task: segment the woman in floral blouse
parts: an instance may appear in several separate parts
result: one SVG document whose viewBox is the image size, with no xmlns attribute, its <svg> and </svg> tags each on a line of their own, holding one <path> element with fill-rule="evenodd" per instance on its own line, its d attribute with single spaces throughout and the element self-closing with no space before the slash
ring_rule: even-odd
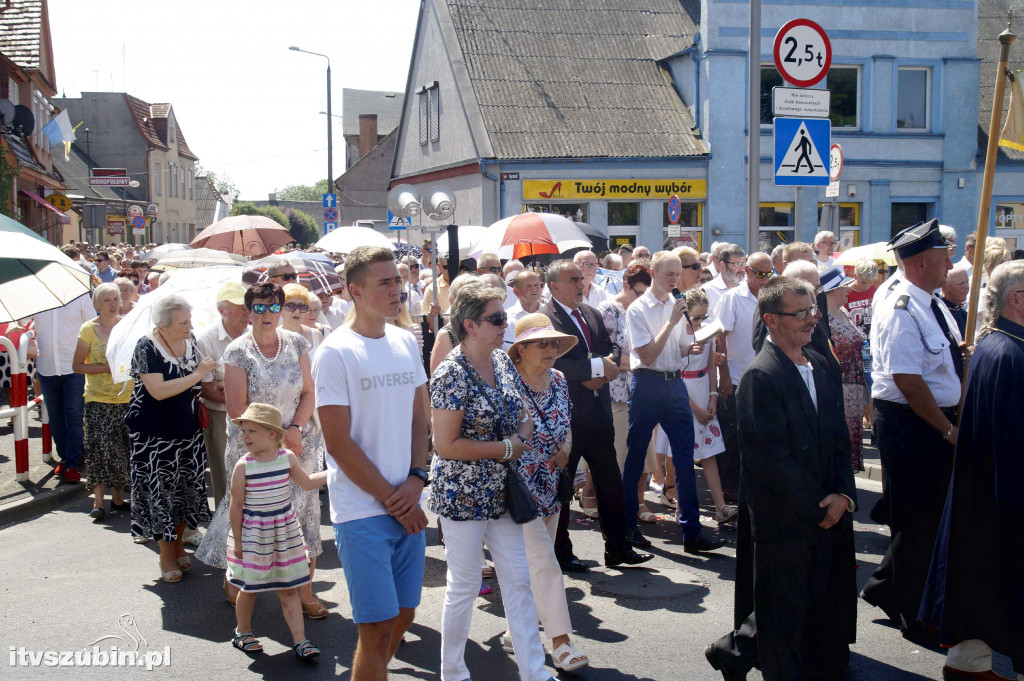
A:
<svg viewBox="0 0 1024 681">
<path fill-rule="evenodd" d="M 463 339 L 435 369 L 430 384 L 434 446 L 436 451 L 432 462 L 430 509 L 444 518 L 447 584 L 442 620 L 441 681 L 463 681 L 471 677 L 464 658 L 473 610 L 480 583 L 480 555 L 485 540 L 494 562 L 522 681 L 545 681 L 552 678 L 545 667 L 531 586 L 522 526 L 515 523 L 507 511 L 505 490 L 507 471 L 505 464 L 524 455 L 534 427 L 518 389 L 515 367 L 501 348 L 508 318 L 502 306 L 503 293 L 494 287 L 481 286 L 462 291 L 451 307 L 451 324 L 462 331 Z"/>
<path fill-rule="evenodd" d="M 569 635 L 572 631 L 561 568 L 555 555 L 554 544 L 561 507 L 558 497 L 560 469 L 567 464 L 572 444 L 570 438 L 570 405 L 567 382 L 563 374 L 553 368 L 554 361 L 576 345 L 577 339 L 573 336 L 556 331 L 547 315 L 536 313 L 523 316 L 516 324 L 515 341 L 507 352 L 518 370 L 518 386 L 534 423 L 533 432 L 527 443 L 530 448 L 512 464 L 529 485 L 540 516 L 523 526 L 532 589 L 539 619 L 551 641 L 551 654 L 554 665 L 560 670 L 571 671 L 589 664 L 589 660 L 574 647 Z M 506 635 L 500 638 L 503 646 L 511 653 L 511 639 Z"/>
</svg>

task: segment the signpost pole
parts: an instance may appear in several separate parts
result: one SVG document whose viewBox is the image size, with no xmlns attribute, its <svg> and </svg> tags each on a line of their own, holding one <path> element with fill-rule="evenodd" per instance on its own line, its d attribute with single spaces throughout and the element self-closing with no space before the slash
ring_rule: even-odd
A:
<svg viewBox="0 0 1024 681">
<path fill-rule="evenodd" d="M 759 250 L 759 176 L 760 154 L 760 67 L 761 41 L 761 0 L 751 0 L 750 5 L 748 89 L 749 112 L 748 117 L 748 254 Z"/>
</svg>

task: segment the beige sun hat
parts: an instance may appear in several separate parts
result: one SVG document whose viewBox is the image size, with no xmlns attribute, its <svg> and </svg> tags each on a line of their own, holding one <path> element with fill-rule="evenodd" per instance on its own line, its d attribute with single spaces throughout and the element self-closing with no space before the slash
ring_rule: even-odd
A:
<svg viewBox="0 0 1024 681">
<path fill-rule="evenodd" d="M 257 423 L 266 427 L 282 435 L 286 434 L 286 429 L 282 428 L 282 416 L 280 411 L 272 405 L 261 403 L 251 403 L 240 417 L 232 420 L 236 425 L 241 425 L 241 423 L 247 421 Z"/>
<path fill-rule="evenodd" d="M 556 357 L 560 357 L 573 348 L 578 342 L 577 337 L 556 331 L 553 327 L 551 321 L 546 315 L 539 313 L 532 313 L 523 317 L 516 322 L 515 329 L 515 341 L 509 349 L 508 354 L 513 361 L 518 361 L 520 353 L 519 349 L 526 342 L 547 339 L 556 339 L 560 342 Z"/>
</svg>

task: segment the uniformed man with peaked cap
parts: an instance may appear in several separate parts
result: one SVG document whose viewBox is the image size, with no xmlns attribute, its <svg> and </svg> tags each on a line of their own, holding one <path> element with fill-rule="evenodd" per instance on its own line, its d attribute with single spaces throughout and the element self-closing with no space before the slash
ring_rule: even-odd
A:
<svg viewBox="0 0 1024 681">
<path fill-rule="evenodd" d="M 882 561 L 861 594 L 866 602 L 882 609 L 899 626 L 905 638 L 924 644 L 935 641 L 935 633 L 919 624 L 917 616 L 950 477 L 957 434 L 955 409 L 960 400 L 963 359 L 958 326 L 934 291 L 942 286 L 952 265 L 945 240 L 941 236 L 935 218 L 901 232 L 890 244 L 902 260 L 904 275 L 889 296 L 879 302 L 871 330 L 874 417 L 883 472 L 883 510 L 891 530 L 891 543 Z"/>
</svg>

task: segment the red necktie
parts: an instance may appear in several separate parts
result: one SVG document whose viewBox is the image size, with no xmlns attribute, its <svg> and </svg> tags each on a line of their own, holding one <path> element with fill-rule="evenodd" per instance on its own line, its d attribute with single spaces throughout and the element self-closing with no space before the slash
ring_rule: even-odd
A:
<svg viewBox="0 0 1024 681">
<path fill-rule="evenodd" d="M 584 320 L 578 308 L 571 311 L 571 313 L 579 325 L 581 329 L 587 345 L 588 353 L 591 351 L 593 343 L 591 332 L 588 325 Z"/>
</svg>

